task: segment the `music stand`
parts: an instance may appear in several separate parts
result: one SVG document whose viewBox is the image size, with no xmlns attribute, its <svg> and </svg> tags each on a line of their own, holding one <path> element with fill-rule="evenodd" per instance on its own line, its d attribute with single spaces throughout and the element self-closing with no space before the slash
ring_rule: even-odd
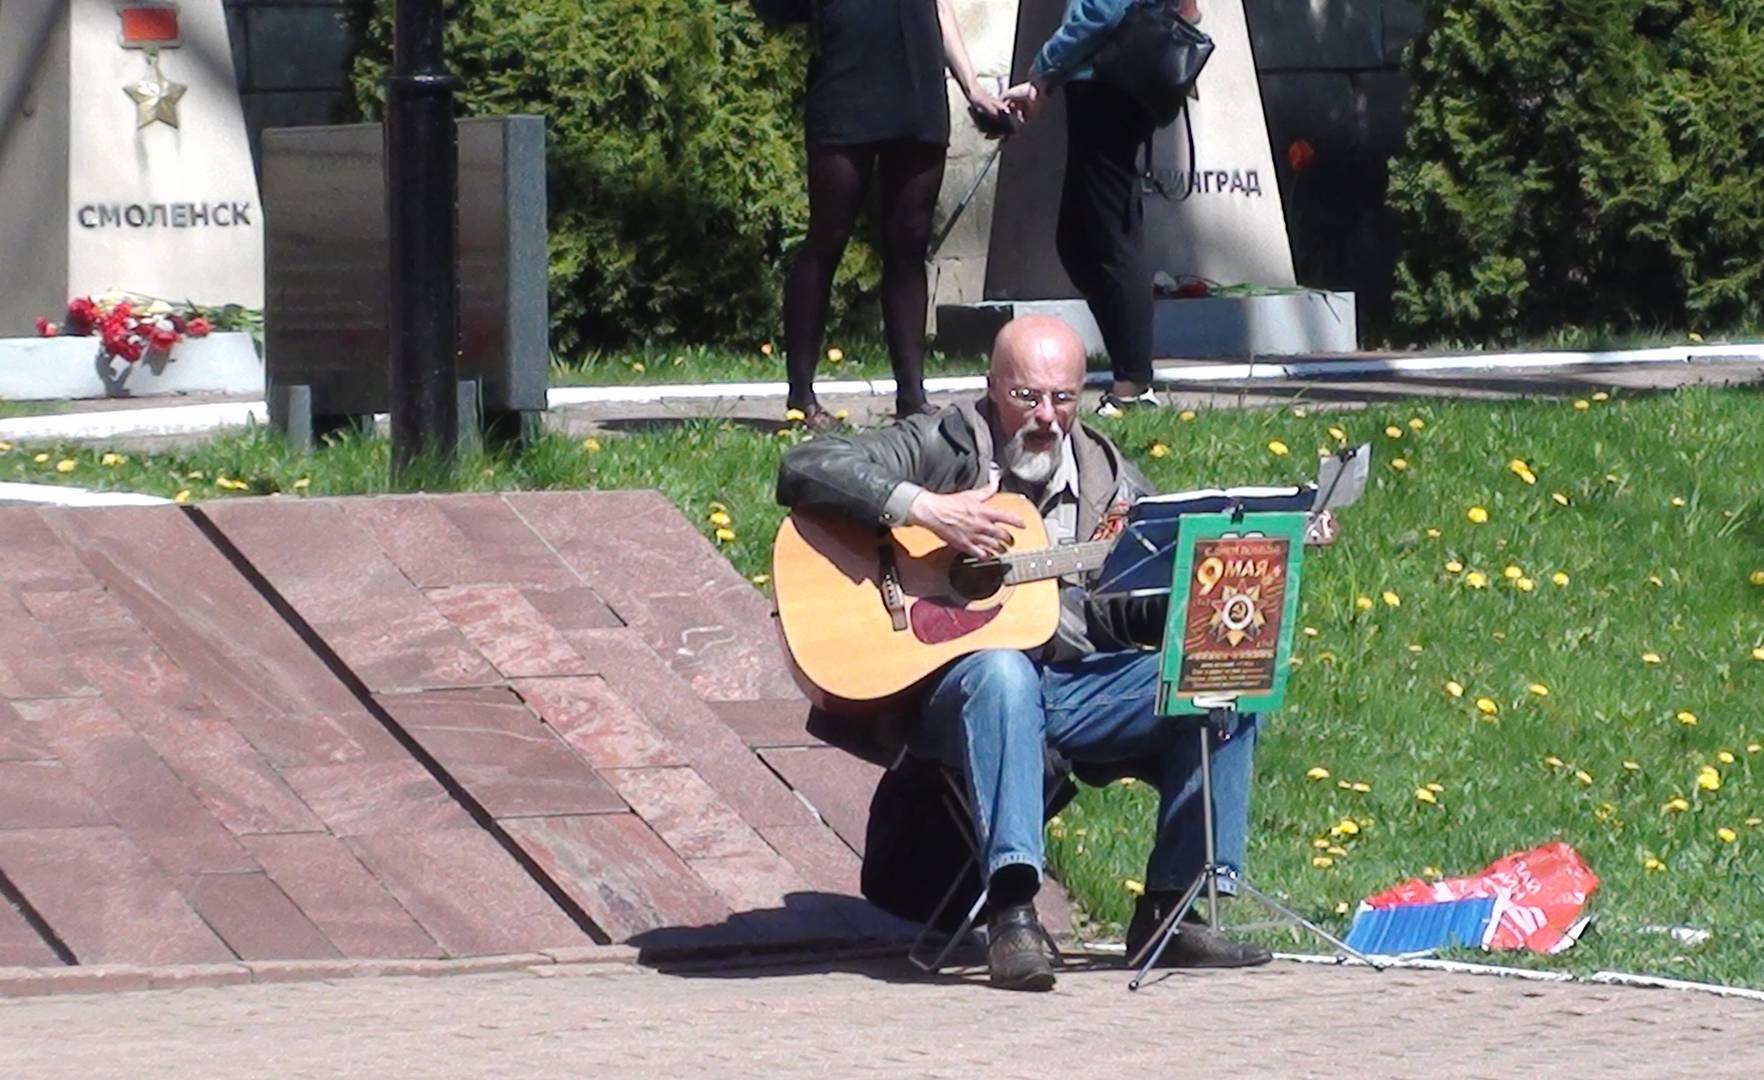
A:
<svg viewBox="0 0 1764 1080">
<path fill-rule="evenodd" d="M 1302 518 L 1294 514 L 1246 514 L 1240 502 L 1227 513 L 1194 516 L 1177 539 L 1158 703 L 1160 715 L 1197 719 L 1205 862 L 1181 899 L 1128 965 L 1138 968 L 1128 988 L 1137 991 L 1204 890 L 1208 898 L 1207 925 L 1217 930 L 1220 882 L 1248 894 L 1271 912 L 1310 931 L 1345 954 L 1378 968 L 1371 959 L 1255 886 L 1237 869 L 1217 862 L 1211 746 L 1215 733 L 1233 729 L 1241 705 L 1253 711 L 1273 711 L 1282 701 L 1295 610 L 1304 535 Z"/>
</svg>

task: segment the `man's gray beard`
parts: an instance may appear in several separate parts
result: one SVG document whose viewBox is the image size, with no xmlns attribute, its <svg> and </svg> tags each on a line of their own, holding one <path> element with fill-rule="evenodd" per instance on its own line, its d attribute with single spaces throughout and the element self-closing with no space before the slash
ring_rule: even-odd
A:
<svg viewBox="0 0 1764 1080">
<path fill-rule="evenodd" d="M 1064 444 L 1063 440 L 1056 441 L 1050 449 L 1043 451 L 1031 451 L 1026 448 L 1025 437 L 1029 430 L 1026 426 L 1012 436 L 1004 451 L 1004 464 L 1008 473 L 1021 482 L 1035 486 L 1044 485 L 1061 466 Z"/>
</svg>

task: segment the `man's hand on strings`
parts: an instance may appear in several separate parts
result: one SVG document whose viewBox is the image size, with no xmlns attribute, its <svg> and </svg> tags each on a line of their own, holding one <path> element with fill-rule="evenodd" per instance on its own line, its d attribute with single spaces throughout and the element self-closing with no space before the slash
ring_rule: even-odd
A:
<svg viewBox="0 0 1764 1080">
<path fill-rule="evenodd" d="M 1012 540 L 1011 528 L 1023 528 L 1024 524 L 1016 515 L 985 504 L 997 490 L 997 478 L 992 478 L 983 486 L 965 491 L 945 494 L 923 491 L 916 496 L 909 509 L 908 523 L 926 528 L 959 552 L 983 558 L 1000 556 L 1010 547 Z"/>
</svg>

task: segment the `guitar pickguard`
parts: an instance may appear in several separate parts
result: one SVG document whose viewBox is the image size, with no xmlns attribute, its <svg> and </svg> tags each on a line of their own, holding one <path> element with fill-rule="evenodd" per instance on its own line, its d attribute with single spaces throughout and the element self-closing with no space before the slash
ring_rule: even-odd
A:
<svg viewBox="0 0 1764 1080">
<path fill-rule="evenodd" d="M 910 626 L 915 638 L 923 644 L 934 645 L 954 640 L 967 635 L 990 623 L 1003 609 L 1002 605 L 976 610 L 966 608 L 958 602 L 941 598 L 920 598 L 912 604 L 909 613 Z"/>
</svg>

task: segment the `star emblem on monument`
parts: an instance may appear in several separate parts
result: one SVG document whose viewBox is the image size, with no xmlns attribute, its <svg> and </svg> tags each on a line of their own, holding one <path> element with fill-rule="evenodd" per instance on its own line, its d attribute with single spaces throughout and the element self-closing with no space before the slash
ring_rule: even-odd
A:
<svg viewBox="0 0 1764 1080">
<path fill-rule="evenodd" d="M 150 75 L 124 87 L 124 91 L 137 107 L 137 128 L 143 128 L 156 121 L 161 121 L 174 128 L 178 126 L 177 104 L 189 87 L 168 79 L 161 70 L 157 53 L 152 53 L 149 59 L 151 70 Z"/>
</svg>

